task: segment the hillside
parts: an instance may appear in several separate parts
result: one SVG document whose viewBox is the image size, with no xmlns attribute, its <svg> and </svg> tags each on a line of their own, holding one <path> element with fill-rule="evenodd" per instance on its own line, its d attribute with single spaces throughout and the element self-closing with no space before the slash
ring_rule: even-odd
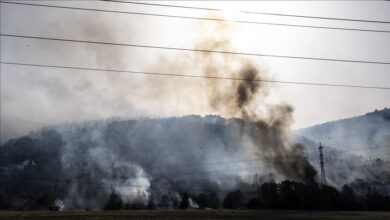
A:
<svg viewBox="0 0 390 220">
<path fill-rule="evenodd" d="M 247 122 L 237 118 L 227 119 L 217 116 L 185 116 L 159 119 L 127 119 L 105 120 L 53 126 L 10 141 L 0 147 L 0 200 L 7 201 L 14 207 L 24 207 L 28 209 L 38 209 L 49 205 L 44 203 L 59 197 L 66 207 L 73 209 L 87 208 L 92 209 L 101 209 L 111 192 L 115 191 L 126 201 L 131 201 L 133 205 L 151 203 L 170 208 L 177 199 L 180 192 L 219 192 L 220 196 L 228 191 L 238 189 L 253 190 L 254 177 L 259 176 L 260 181 L 268 181 L 271 175 L 276 182 L 288 179 L 311 184 L 318 179 L 318 144 L 309 138 L 297 135 L 289 136 L 280 132 L 279 127 L 274 127 L 263 122 Z M 368 185 L 374 186 L 377 191 L 390 193 L 390 162 L 386 160 L 371 160 L 353 155 L 348 152 L 342 152 L 325 143 L 325 155 L 328 183 L 339 188 L 348 183 L 357 192 L 365 193 Z M 372 121 L 370 129 L 378 130 Z M 367 115 L 374 120 L 380 121 L 376 116 Z M 381 128 L 386 126 L 380 123 Z"/>
<path fill-rule="evenodd" d="M 322 142 L 326 145 L 331 146 L 336 149 L 363 156 L 370 158 L 375 158 L 377 157 L 385 159 L 390 158 L 390 108 L 386 108 L 381 110 L 376 110 L 361 116 L 354 117 L 330 122 L 325 123 L 302 129 L 297 131 L 296 134 L 303 136 L 317 142 Z"/>
<path fill-rule="evenodd" d="M 300 178 L 299 174 L 305 175 L 305 170 L 295 172 L 302 166 L 310 166 L 302 153 L 304 149 L 300 148 L 293 152 L 288 150 L 282 144 L 272 159 L 266 155 L 277 148 L 270 144 L 275 139 L 280 142 L 277 131 L 272 131 L 274 136 L 267 137 L 267 124 L 261 124 L 261 132 L 257 125 L 238 119 L 225 119 L 218 116 L 185 116 L 176 118 L 95 121 L 75 124 L 67 124 L 45 128 L 30 135 L 9 141 L 0 148 L 0 187 L 0 195 L 5 192 L 14 192 L 10 196 L 15 207 L 25 207 L 36 209 L 34 200 L 38 200 L 42 192 L 46 191 L 51 195 L 56 194 L 68 208 L 78 209 L 82 207 L 92 209 L 100 209 L 112 191 L 121 195 L 123 200 L 144 204 L 150 202 L 157 204 L 176 201 L 180 192 L 192 190 L 221 193 L 251 184 L 256 173 L 260 175 L 272 172 L 282 179 L 295 177 Z M 280 152 L 301 160 L 293 172 L 289 169 L 291 160 L 278 160 Z M 259 137 L 258 143 L 254 143 L 252 137 Z M 31 198 L 27 201 L 22 200 L 27 194 Z M 265 147 L 273 147 L 266 151 L 260 151 Z M 164 196 L 164 201 L 160 200 Z"/>
</svg>

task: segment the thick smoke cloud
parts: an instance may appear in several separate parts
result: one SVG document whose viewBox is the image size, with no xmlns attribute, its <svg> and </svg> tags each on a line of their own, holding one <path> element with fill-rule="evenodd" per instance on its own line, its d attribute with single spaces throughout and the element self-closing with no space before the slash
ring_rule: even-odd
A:
<svg viewBox="0 0 390 220">
<path fill-rule="evenodd" d="M 282 175 L 287 178 L 297 181 L 303 181 L 313 183 L 316 172 L 305 157 L 304 146 L 300 144 L 295 145 L 291 145 L 288 140 L 288 136 L 293 119 L 292 120 L 293 107 L 287 104 L 273 105 L 267 105 L 264 101 L 269 95 L 269 88 L 262 80 L 267 74 L 266 70 L 252 61 L 244 57 L 240 57 L 223 54 L 217 54 L 203 53 L 197 55 L 197 65 L 201 66 L 204 75 L 235 78 L 241 80 L 234 80 L 226 85 L 221 86 L 220 81 L 212 80 L 208 81 L 209 94 L 208 99 L 211 107 L 215 109 L 222 114 L 241 118 L 256 125 L 252 130 L 247 131 L 252 143 L 255 147 L 260 158 Z M 196 44 L 196 49 L 204 49 L 210 51 L 234 51 L 229 39 L 229 25 L 223 22 L 219 22 L 211 27 L 213 34 L 202 39 Z M 266 115 L 259 112 L 258 105 L 263 105 Z M 234 67 L 225 65 L 225 63 L 234 63 Z"/>
<path fill-rule="evenodd" d="M 27 194 L 33 197 L 32 192 L 46 192 L 63 201 L 66 209 L 102 209 L 111 192 L 119 194 L 123 200 L 132 204 L 140 203 L 144 206 L 151 203 L 159 207 L 175 207 L 174 203 L 179 201 L 183 192 L 194 194 L 201 192 L 216 192 L 222 196 L 225 191 L 234 189 L 241 186 L 244 182 L 251 183 L 256 172 L 268 172 L 260 161 L 250 156 L 253 150 L 252 146 L 245 143 L 237 133 L 243 124 L 250 127 L 251 125 L 237 119 L 225 120 L 219 117 L 211 116 L 204 118 L 197 116 L 190 116 L 181 118 L 106 121 L 56 126 L 37 133 L 29 137 L 11 141 L 2 147 L 1 158 L 2 175 L 8 175 L 2 185 L 8 187 L 4 192 L 13 192 L 11 201 L 21 199 L 22 194 Z M 20 184 L 25 184 L 23 189 L 18 188 Z M 18 176 L 24 180 L 19 182 Z M 32 208 L 25 204 L 24 208 Z M 28 202 L 34 203 L 34 199 Z"/>
<path fill-rule="evenodd" d="M 23 140 L 9 141 L 7 146 L 20 147 L 33 146 L 43 152 L 50 151 L 58 160 L 56 174 L 50 173 L 52 178 L 59 179 L 57 187 L 63 191 L 54 193 L 64 202 L 65 208 L 72 209 L 87 208 L 99 210 L 112 192 L 119 194 L 123 200 L 132 204 L 139 203 L 143 205 L 151 203 L 157 206 L 173 206 L 181 200 L 182 193 L 198 191 L 218 193 L 253 184 L 253 177 L 256 171 L 262 176 L 273 172 L 278 179 L 288 179 L 308 183 L 314 183 L 315 171 L 306 158 L 303 144 L 290 144 L 288 137 L 292 120 L 293 107 L 287 104 L 271 105 L 266 102 L 270 92 L 268 85 L 261 81 L 268 74 L 266 68 L 245 57 L 208 52 L 177 55 L 173 60 L 163 57 L 152 66 L 161 72 L 194 74 L 206 76 L 228 77 L 243 80 L 223 80 L 209 79 L 201 82 L 202 88 L 176 83 L 187 79 L 177 81 L 173 84 L 177 89 L 198 94 L 201 89 L 205 90 L 206 94 L 192 96 L 200 100 L 201 108 L 207 112 L 212 112 L 222 116 L 237 118 L 226 121 L 218 117 L 185 117 L 181 119 L 106 121 L 54 126 L 45 132 L 39 132 Z M 235 51 L 229 40 L 230 26 L 223 22 L 217 22 L 211 25 L 199 24 L 208 33 L 195 39 L 195 49 Z M 150 94 L 165 92 L 167 86 L 162 83 L 160 78 L 147 78 L 142 86 L 154 89 Z M 46 171 L 40 174 L 31 167 L 25 167 L 23 172 L 30 172 L 29 178 L 45 178 Z M 85 92 L 90 92 L 90 88 L 98 88 L 99 81 L 90 81 L 79 88 Z M 48 165 L 45 158 L 30 158 L 26 156 L 22 164 L 27 160 L 32 161 L 40 167 Z M 89 25 L 85 35 L 90 37 L 100 34 L 93 30 L 102 26 Z M 97 54 L 96 63 L 113 59 Z M 109 95 L 116 97 L 125 93 L 122 87 Z M 135 103 L 142 103 L 151 96 L 136 97 Z M 61 91 L 56 99 L 68 96 L 67 90 Z M 190 98 L 185 105 L 196 106 L 197 102 L 193 103 Z M 107 80 L 120 81 L 114 77 L 107 76 Z M 9 169 L 5 174 L 11 174 L 13 169 Z M 113 38 L 103 36 L 104 40 Z"/>
</svg>

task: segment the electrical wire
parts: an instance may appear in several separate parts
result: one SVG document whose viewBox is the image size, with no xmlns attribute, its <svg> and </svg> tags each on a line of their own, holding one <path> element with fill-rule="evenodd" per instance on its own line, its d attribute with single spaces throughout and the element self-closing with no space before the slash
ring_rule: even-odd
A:
<svg viewBox="0 0 390 220">
<path fill-rule="evenodd" d="M 249 24 L 268 25 L 279 26 L 304 28 L 321 29 L 338 30 L 349 31 L 370 32 L 390 34 L 390 30 L 376 30 L 372 29 L 352 28 L 330 27 L 322 26 L 308 25 L 288 24 L 284 23 L 262 22 L 242 20 L 223 19 L 217 18 L 198 17 L 186 16 L 174 15 L 151 13 L 136 12 L 124 11 L 111 10 L 99 9 L 95 9 L 75 7 L 63 6 L 48 5 L 42 4 L 33 4 L 29 3 L 13 2 L 1 1 L 1 3 L 30 6 L 43 7 L 64 9 L 81 10 L 87 11 L 104 12 L 113 13 L 128 14 L 146 16 L 167 17 L 171 18 L 184 19 L 199 20 L 203 20 L 221 22 L 228 22 Z"/>
<path fill-rule="evenodd" d="M 277 16 L 288 17 L 307 18 L 311 19 L 332 20 L 344 21 L 361 22 L 377 23 L 384 24 L 390 24 L 390 21 L 373 20 L 359 19 L 342 18 L 326 17 L 315 16 L 299 15 L 294 14 L 274 13 L 265 12 L 247 11 L 237 11 L 240 13 L 252 14 Z M 215 11 L 222 12 L 226 10 L 222 9 L 215 8 L 197 7 L 193 6 L 173 5 L 163 4 L 139 2 L 124 1 L 118 0 L 102 0 L 100 1 L 106 2 L 134 4 L 135 5 L 147 5 L 152 6 L 167 7 L 174 8 L 193 9 L 200 10 Z"/>
<path fill-rule="evenodd" d="M 45 40 L 67 42 L 92 44 L 94 44 L 117 46 L 134 47 L 141 48 L 158 49 L 179 51 L 192 52 L 209 53 L 226 54 L 235 55 L 254 56 L 261 57 L 284 58 L 291 59 L 314 60 L 320 61 L 341 62 L 354 63 L 373 64 L 390 65 L 390 62 L 357 60 L 343 59 L 324 58 L 306 57 L 297 56 L 279 55 L 266 54 L 254 53 L 236 52 L 230 51 L 222 51 L 202 49 L 194 49 L 186 48 L 172 47 L 149 45 L 134 44 L 122 43 L 118 43 L 98 41 L 80 40 L 60 38 L 48 37 L 42 37 L 25 35 L 7 34 L 1 33 L 0 36 L 18 38 L 32 39 Z"/>
<path fill-rule="evenodd" d="M 106 69 L 94 68 L 78 67 L 68 66 L 52 65 L 36 64 L 22 63 L 16 62 L 12 62 L 0 61 L 1 64 L 11 65 L 26 66 L 38 67 L 57 68 L 61 69 L 82 70 L 93 71 L 108 72 L 125 73 L 146 75 L 150 75 L 170 77 L 177 77 L 200 78 L 204 79 L 227 80 L 245 81 L 260 82 L 273 83 L 290 84 L 305 85 L 316 86 L 339 87 L 356 88 L 369 89 L 390 90 L 390 87 L 367 86 L 359 85 L 337 84 L 318 83 L 310 82 L 285 81 L 262 79 L 254 79 L 238 78 L 230 77 L 208 76 L 196 75 L 176 74 L 153 72 L 136 71 L 126 70 Z"/>
</svg>

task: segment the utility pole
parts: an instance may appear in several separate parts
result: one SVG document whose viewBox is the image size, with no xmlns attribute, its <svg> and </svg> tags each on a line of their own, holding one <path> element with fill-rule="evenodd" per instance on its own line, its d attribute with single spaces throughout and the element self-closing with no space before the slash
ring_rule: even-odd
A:
<svg viewBox="0 0 390 220">
<path fill-rule="evenodd" d="M 323 147 L 320 141 L 319 146 L 319 157 L 320 161 L 321 175 L 320 183 L 321 185 L 325 185 L 326 183 L 326 179 L 324 166 L 323 153 Z"/>
<path fill-rule="evenodd" d="M 256 193 L 256 197 L 259 198 L 260 198 L 259 185 L 259 180 L 257 172 L 256 171 L 255 180 Z"/>
</svg>

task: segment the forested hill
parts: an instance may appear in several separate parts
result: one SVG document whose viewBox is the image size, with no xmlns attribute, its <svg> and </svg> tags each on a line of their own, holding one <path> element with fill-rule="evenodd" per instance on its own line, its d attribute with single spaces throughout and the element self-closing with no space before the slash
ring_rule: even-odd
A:
<svg viewBox="0 0 390 220">
<path fill-rule="evenodd" d="M 152 119 L 117 119 L 65 124 L 44 128 L 29 135 L 11 140 L 0 147 L 0 208 L 8 209 L 13 208 L 30 210 L 45 209 L 57 201 L 67 209 L 102 209 L 114 191 L 128 204 L 145 206 L 149 204 L 158 207 L 176 207 L 181 197 L 188 198 L 187 192 L 193 199 L 199 193 L 208 192 L 212 198 L 217 196 L 220 200 L 231 197 L 236 198 L 234 193 L 237 189 L 244 190 L 250 197 L 256 189 L 256 182 L 268 184 L 268 182 L 288 180 L 287 185 L 295 188 L 294 181 L 313 184 L 303 179 L 291 180 L 295 173 L 310 173 L 305 171 L 319 170 L 318 151 L 318 140 L 292 134 L 289 140 L 285 139 L 287 135 L 281 135 L 278 140 L 289 144 L 280 149 L 280 142 L 271 142 L 278 130 L 260 123 L 261 127 L 257 124 L 235 118 L 227 119 L 217 116 L 183 116 L 183 117 Z M 390 191 L 390 162 L 387 158 L 372 160 L 354 155 L 353 152 L 341 152 L 324 142 L 325 166 L 328 184 L 341 189 L 345 183 L 360 196 L 371 195 L 371 188 L 381 195 L 387 195 Z M 367 131 L 376 131 L 375 125 L 382 127 L 388 126 L 388 121 L 376 118 L 377 113 L 371 113 L 366 117 L 374 117 L 375 123 L 368 119 Z M 311 172 L 314 181 L 318 181 L 318 176 Z M 382 137 L 389 134 L 378 132 L 377 136 Z M 289 161 L 298 161 L 293 165 Z"/>
<path fill-rule="evenodd" d="M 326 145 L 331 146 L 336 149 L 360 155 L 374 158 L 377 157 L 385 159 L 390 157 L 390 108 L 384 108 L 384 109 L 371 112 L 364 115 L 340 120 L 324 123 L 296 131 L 296 134 L 306 137 L 316 142 L 322 142 Z"/>
</svg>

